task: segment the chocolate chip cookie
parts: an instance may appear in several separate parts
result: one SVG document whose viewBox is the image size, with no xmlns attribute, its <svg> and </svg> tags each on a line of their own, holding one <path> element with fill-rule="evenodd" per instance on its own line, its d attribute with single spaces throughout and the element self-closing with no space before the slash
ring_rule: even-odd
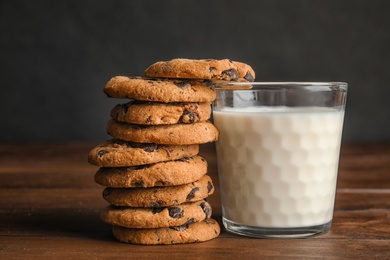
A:
<svg viewBox="0 0 390 260">
<path fill-rule="evenodd" d="M 217 221 L 213 219 L 208 219 L 201 222 L 191 223 L 191 221 L 184 225 L 176 227 L 171 227 L 152 229 L 133 229 L 117 226 L 113 226 L 113 234 L 116 239 L 125 243 L 140 244 L 150 245 L 163 244 L 169 244 L 192 243 L 207 241 L 217 237 L 220 233 L 220 227 Z"/>
<path fill-rule="evenodd" d="M 128 98 L 143 101 L 166 102 L 211 102 L 217 97 L 214 89 L 214 84 L 209 80 L 192 80 L 178 79 L 174 80 L 164 79 L 152 79 L 137 77 L 116 76 L 109 80 L 103 89 L 107 96 L 114 98 L 122 98 L 126 99 Z"/>
<path fill-rule="evenodd" d="M 188 158 L 182 158 L 177 160 L 169 161 L 148 165 L 144 165 L 133 167 L 120 167 L 100 168 L 95 175 L 95 182 L 103 186 L 115 188 L 156 187 L 161 186 L 172 186 L 190 183 L 198 180 L 207 173 L 207 162 L 200 155 Z"/>
<path fill-rule="evenodd" d="M 155 208 L 139 208 L 123 207 L 107 206 L 101 213 L 101 219 L 108 224 L 130 228 L 157 228 L 184 225 L 189 222 L 199 222 L 210 218 L 212 212 L 212 208 L 208 202 L 202 200 L 197 202 L 185 203 L 180 205 L 167 207 Z"/>
<path fill-rule="evenodd" d="M 116 105 L 111 112 L 111 117 L 116 120 L 121 122 L 125 122 L 133 124 L 152 125 L 186 123 L 194 123 L 209 120 L 211 113 L 211 103 L 164 103 L 148 102 L 132 101 L 124 104 Z"/>
<path fill-rule="evenodd" d="M 205 175 L 200 179 L 191 183 L 182 185 L 162 187 L 142 188 L 105 188 L 103 192 L 103 198 L 109 203 L 116 206 L 143 207 L 162 207 L 178 205 L 184 203 L 202 200 L 210 195 L 214 192 L 214 186 L 209 175 Z"/>
<path fill-rule="evenodd" d="M 153 64 L 145 70 L 145 74 L 147 77 L 166 78 L 177 78 L 200 79 L 220 80 L 229 81 L 254 81 L 255 77 L 255 71 L 248 65 L 241 62 L 232 61 L 228 59 L 217 60 L 213 59 L 202 59 L 198 60 L 177 58 L 169 61 L 160 61 Z"/>
<path fill-rule="evenodd" d="M 199 145 L 160 145 L 153 143 L 142 143 L 128 142 L 116 139 L 112 139 L 104 142 L 98 145 L 89 152 L 88 156 L 88 160 L 90 164 L 101 167 L 118 167 L 135 166 L 179 159 L 185 157 L 191 157 L 197 155 L 199 152 Z"/>
<path fill-rule="evenodd" d="M 158 144 L 181 145 L 202 144 L 218 140 L 219 132 L 215 126 L 208 121 L 189 124 L 160 125 L 152 126 L 144 126 L 119 122 L 115 120 L 109 120 L 107 127 L 107 133 L 114 138 L 139 143 L 154 143 Z"/>
</svg>

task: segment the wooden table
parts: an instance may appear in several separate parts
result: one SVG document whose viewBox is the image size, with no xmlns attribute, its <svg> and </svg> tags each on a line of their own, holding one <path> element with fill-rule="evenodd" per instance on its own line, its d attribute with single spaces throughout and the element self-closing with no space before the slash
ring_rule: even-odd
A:
<svg viewBox="0 0 390 260">
<path fill-rule="evenodd" d="M 331 231 L 326 234 L 303 239 L 256 239 L 239 236 L 227 233 L 223 230 L 218 238 L 205 243 L 164 246 L 139 246 L 117 242 L 112 236 L 110 226 L 100 221 L 98 212 L 108 204 L 101 197 L 102 187 L 93 182 L 93 177 L 97 168 L 86 163 L 86 154 L 96 144 L 86 143 L 66 143 L 62 144 L 0 144 L 0 259 L 19 258 L 111 258 L 194 259 L 262 259 L 271 257 L 282 258 L 321 258 L 390 259 L 390 144 L 343 145 L 342 148 L 334 219 Z M 221 223 L 221 210 L 218 187 L 217 168 L 215 160 L 215 151 L 212 145 L 202 145 L 201 154 L 209 163 L 209 173 L 214 180 L 217 190 L 209 199 L 213 207 L 213 216 Z"/>
</svg>

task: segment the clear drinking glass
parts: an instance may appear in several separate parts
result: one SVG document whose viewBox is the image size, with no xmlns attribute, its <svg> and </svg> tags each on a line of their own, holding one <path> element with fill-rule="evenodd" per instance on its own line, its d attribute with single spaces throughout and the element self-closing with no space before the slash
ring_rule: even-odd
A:
<svg viewBox="0 0 390 260">
<path fill-rule="evenodd" d="M 303 237 L 327 232 L 330 228 L 333 216 L 339 156 L 347 91 L 347 84 L 338 82 L 320 83 L 284 82 L 280 83 L 248 82 L 243 83 L 236 82 L 219 84 L 216 89 L 217 97 L 213 105 L 213 121 L 221 133 L 216 145 L 221 194 L 223 224 L 229 232 L 254 237 L 267 237 L 282 238 Z"/>
</svg>

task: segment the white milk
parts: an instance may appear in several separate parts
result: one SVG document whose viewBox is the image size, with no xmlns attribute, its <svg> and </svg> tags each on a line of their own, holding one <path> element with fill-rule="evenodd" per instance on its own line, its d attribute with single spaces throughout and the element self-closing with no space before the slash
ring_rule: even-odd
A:
<svg viewBox="0 0 390 260">
<path fill-rule="evenodd" d="M 217 151 L 223 209 L 223 217 L 238 224 L 273 228 L 280 227 L 304 227 L 324 224 L 332 220 L 338 167 L 338 162 L 344 112 L 326 108 L 288 108 L 284 107 L 270 108 L 253 107 L 244 109 L 226 108 L 222 111 L 214 111 L 214 123 L 220 131 L 220 138 L 216 145 Z"/>
</svg>

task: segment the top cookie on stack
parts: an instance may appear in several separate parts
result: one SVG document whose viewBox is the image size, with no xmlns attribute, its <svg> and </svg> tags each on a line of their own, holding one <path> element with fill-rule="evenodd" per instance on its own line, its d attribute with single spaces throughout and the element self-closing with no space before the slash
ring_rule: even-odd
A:
<svg viewBox="0 0 390 260">
<path fill-rule="evenodd" d="M 232 61 L 228 59 L 217 60 L 213 59 L 206 59 L 196 60 L 179 58 L 168 61 L 161 61 L 153 64 L 145 70 L 145 74 L 147 77 L 166 78 L 175 78 L 198 79 L 220 80 L 225 81 L 247 81 L 252 82 L 255 78 L 255 72 L 250 66 L 242 62 Z"/>
</svg>

